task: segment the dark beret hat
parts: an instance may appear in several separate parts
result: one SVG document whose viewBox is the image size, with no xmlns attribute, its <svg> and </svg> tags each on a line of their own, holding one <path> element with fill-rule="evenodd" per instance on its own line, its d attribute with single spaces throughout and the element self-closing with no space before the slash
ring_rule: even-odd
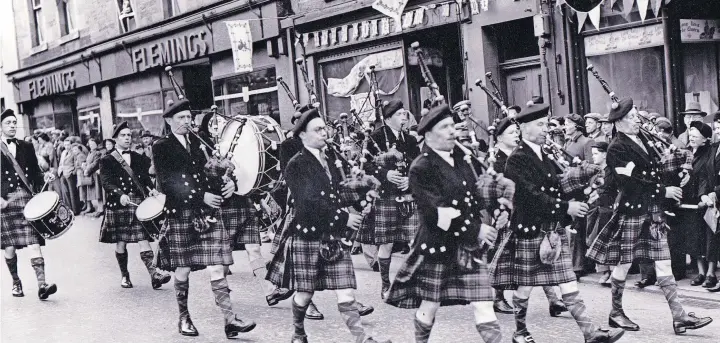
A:
<svg viewBox="0 0 720 343">
<path fill-rule="evenodd" d="M 574 123 L 578 126 L 583 127 L 585 127 L 585 120 L 582 116 L 572 113 L 574 114 L 570 114 L 565 118 L 568 120 Z"/>
<path fill-rule="evenodd" d="M 444 105 L 437 106 L 431 109 L 426 115 L 422 117 L 418 125 L 418 134 L 423 135 L 427 132 L 431 130 L 437 123 L 444 119 L 453 117 L 452 112 L 450 108 L 447 104 L 442 104 Z"/>
<path fill-rule="evenodd" d="M 123 129 L 129 128 L 128 122 L 124 121 L 123 122 L 117 125 L 114 129 L 111 137 L 114 138 L 116 138 Z"/>
<path fill-rule="evenodd" d="M 302 116 L 302 114 L 314 108 L 312 104 L 307 104 L 297 109 L 297 110 L 293 115 L 291 119 L 291 124 L 294 125 L 297 120 Z"/>
<path fill-rule="evenodd" d="M 548 115 L 549 111 L 549 105 L 543 104 L 529 104 L 521 113 L 517 115 L 516 120 L 520 123 L 528 123 L 539 119 Z"/>
<path fill-rule="evenodd" d="M 294 135 L 299 137 L 299 133 L 305 131 L 308 124 L 311 120 L 316 118 L 320 118 L 320 115 L 317 109 L 313 108 L 306 111 L 296 120 L 295 125 L 292 131 L 293 131 Z"/>
<path fill-rule="evenodd" d="M 694 128 L 698 130 L 705 138 L 711 138 L 713 133 L 712 130 L 709 125 L 699 121 L 695 121 L 689 124 L 690 128 Z"/>
<path fill-rule="evenodd" d="M 500 135 L 508 128 L 515 123 L 514 122 L 511 118 L 505 118 L 501 120 L 497 123 L 496 130 L 496 135 Z"/>
<path fill-rule="evenodd" d="M 187 99 L 183 99 L 176 102 L 175 102 L 166 109 L 163 115 L 164 118 L 168 118 L 173 116 L 178 113 L 184 111 L 190 111 L 190 103 Z"/>
<path fill-rule="evenodd" d="M 718 111 L 713 114 L 714 121 L 720 121 L 720 111 Z"/>
<path fill-rule="evenodd" d="M 517 105 L 513 105 L 513 106 L 508 107 L 508 110 L 515 110 L 516 113 L 520 113 L 522 109 L 521 108 L 521 107 Z"/>
<path fill-rule="evenodd" d="M 391 116 L 395 114 L 396 112 L 404 107 L 402 101 L 393 99 L 386 103 L 383 107 L 383 118 L 386 119 Z"/>
<path fill-rule="evenodd" d="M 593 143 L 592 148 L 596 148 L 599 151 L 603 152 L 607 152 L 609 144 L 606 142 L 598 141 L 600 142 L 594 142 L 594 145 Z"/>
<path fill-rule="evenodd" d="M 1 116 L 0 121 L 4 120 L 6 118 L 11 116 L 15 117 L 15 114 L 13 110 L 11 109 L 5 109 L 7 110 L 3 111 Z"/>
<path fill-rule="evenodd" d="M 608 122 L 613 122 L 617 121 L 621 119 L 632 110 L 634 104 L 632 98 L 624 98 L 618 102 L 613 104 L 608 118 Z"/>
</svg>

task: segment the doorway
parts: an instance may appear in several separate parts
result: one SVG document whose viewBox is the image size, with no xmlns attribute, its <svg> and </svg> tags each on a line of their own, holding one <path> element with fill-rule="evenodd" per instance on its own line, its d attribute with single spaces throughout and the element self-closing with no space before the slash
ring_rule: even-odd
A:
<svg viewBox="0 0 720 343">
<path fill-rule="evenodd" d="M 543 76 L 539 65 L 505 70 L 505 74 L 507 94 L 507 106 L 517 105 L 523 107 L 529 102 L 540 97 L 544 97 Z"/>
</svg>

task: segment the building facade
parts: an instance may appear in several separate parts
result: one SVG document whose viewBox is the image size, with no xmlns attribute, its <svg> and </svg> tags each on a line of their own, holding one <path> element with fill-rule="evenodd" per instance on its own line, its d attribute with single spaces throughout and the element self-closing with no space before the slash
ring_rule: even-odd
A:
<svg viewBox="0 0 720 343">
<path fill-rule="evenodd" d="M 15 103 L 13 87 L 12 83 L 7 80 L 6 72 L 14 70 L 18 68 L 18 58 L 15 33 L 15 25 L 13 15 L 13 4 L 9 1 L 4 1 L 0 3 L 0 100 L 0 113 L 6 109 L 12 109 L 17 112 L 18 109 Z M 27 131 L 27 122 L 20 121 L 18 127 L 18 134 L 23 137 Z"/>
</svg>

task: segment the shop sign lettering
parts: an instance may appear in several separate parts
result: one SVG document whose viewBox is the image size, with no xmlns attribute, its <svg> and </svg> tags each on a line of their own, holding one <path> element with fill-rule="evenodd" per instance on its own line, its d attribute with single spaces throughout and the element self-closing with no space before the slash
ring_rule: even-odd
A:
<svg viewBox="0 0 720 343">
<path fill-rule="evenodd" d="M 714 41 L 720 41 L 720 20 L 686 19 L 680 19 L 681 38 L 682 42 L 691 42 Z"/>
<path fill-rule="evenodd" d="M 605 33 L 589 36 L 585 38 L 585 52 L 586 56 L 594 56 L 634 50 L 664 45 L 663 24 L 658 24 Z"/>
<path fill-rule="evenodd" d="M 133 66 L 136 72 L 140 72 L 151 68 L 169 65 L 190 60 L 207 55 L 211 44 L 207 40 L 207 32 L 203 30 L 196 32 L 188 33 L 158 41 L 151 44 L 133 48 L 131 54 Z"/>
<path fill-rule="evenodd" d="M 72 70 L 68 70 L 46 75 L 42 77 L 31 80 L 28 83 L 28 91 L 31 100 L 32 99 L 70 91 L 76 89 L 76 83 L 75 72 Z"/>
</svg>

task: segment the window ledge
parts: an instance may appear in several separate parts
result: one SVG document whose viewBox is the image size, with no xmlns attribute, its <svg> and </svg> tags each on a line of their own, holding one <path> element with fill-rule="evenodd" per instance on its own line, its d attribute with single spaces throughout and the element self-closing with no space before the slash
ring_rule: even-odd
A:
<svg viewBox="0 0 720 343">
<path fill-rule="evenodd" d="M 80 35 L 79 36 L 79 31 L 76 30 L 60 38 L 59 43 L 59 45 L 62 45 L 68 42 L 78 39 Z"/>
<path fill-rule="evenodd" d="M 48 45 L 47 43 L 43 43 L 30 49 L 30 55 L 38 54 L 38 53 L 46 51 L 48 49 Z"/>
</svg>

